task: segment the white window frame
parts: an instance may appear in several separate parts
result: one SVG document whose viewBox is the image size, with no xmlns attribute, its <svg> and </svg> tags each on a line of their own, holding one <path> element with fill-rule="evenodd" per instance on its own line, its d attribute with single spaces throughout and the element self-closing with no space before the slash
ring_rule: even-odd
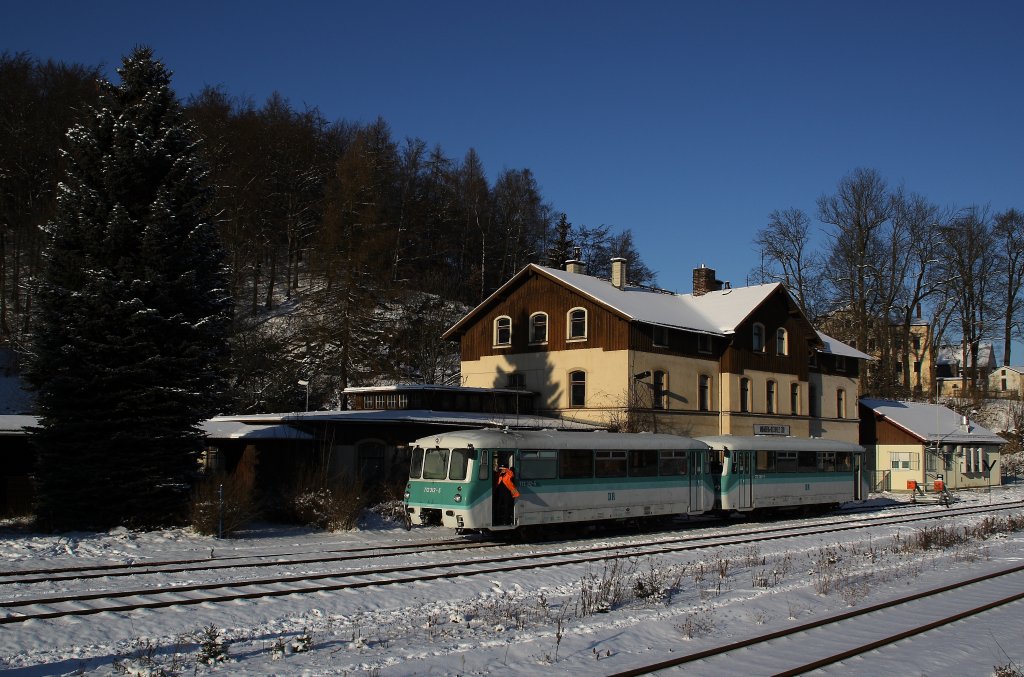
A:
<svg viewBox="0 0 1024 677">
<path fill-rule="evenodd" d="M 569 408 L 586 408 L 586 402 L 587 374 L 585 370 L 579 369 L 575 369 L 568 372 L 567 378 L 568 386 L 567 391 Z M 582 374 L 582 380 L 581 382 L 583 390 L 583 395 L 581 404 L 576 402 L 574 388 L 578 383 L 572 379 L 574 374 Z"/>
<path fill-rule="evenodd" d="M 532 314 L 529 319 L 529 333 L 530 345 L 544 345 L 548 343 L 549 321 L 548 314 L 544 312 L 537 312 Z M 543 317 L 543 338 L 539 339 L 536 337 L 537 319 Z"/>
<path fill-rule="evenodd" d="M 779 327 L 776 332 L 776 351 L 778 355 L 783 356 L 788 355 L 788 333 L 785 328 Z"/>
<path fill-rule="evenodd" d="M 512 321 L 510 316 L 506 315 L 503 315 L 495 318 L 493 325 L 493 347 L 509 347 L 512 343 Z M 507 326 L 508 340 L 505 342 L 500 341 L 501 328 L 500 324 L 503 320 L 507 321 Z"/>
<path fill-rule="evenodd" d="M 766 353 L 766 333 L 764 324 L 755 321 L 752 328 L 752 348 L 753 352 L 761 354 Z"/>
<path fill-rule="evenodd" d="M 566 335 L 567 341 L 585 341 L 588 339 L 589 327 L 589 314 L 586 308 L 578 307 L 574 307 L 568 311 L 567 316 Z M 573 314 L 581 311 L 583 319 L 583 335 L 573 335 Z"/>
</svg>

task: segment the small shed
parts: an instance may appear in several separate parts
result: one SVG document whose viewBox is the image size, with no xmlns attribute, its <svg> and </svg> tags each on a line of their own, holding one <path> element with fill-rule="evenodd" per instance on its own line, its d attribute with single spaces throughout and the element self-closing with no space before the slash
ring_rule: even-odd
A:
<svg viewBox="0 0 1024 677">
<path fill-rule="evenodd" d="M 938 479 L 951 489 L 983 488 L 1001 484 L 1000 451 L 1005 440 L 990 430 L 944 406 L 923 403 L 864 398 L 860 400 L 860 442 L 876 460 L 874 490 L 913 491 L 916 486 L 931 490 Z"/>
</svg>

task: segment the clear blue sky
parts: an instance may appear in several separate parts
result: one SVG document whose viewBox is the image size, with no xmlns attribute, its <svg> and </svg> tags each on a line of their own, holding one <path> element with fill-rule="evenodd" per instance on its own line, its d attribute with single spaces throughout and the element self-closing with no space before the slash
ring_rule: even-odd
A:
<svg viewBox="0 0 1024 677">
<path fill-rule="evenodd" d="M 5 2 L 0 21 L 0 50 L 30 52 L 36 57 L 107 65 L 110 71 L 135 44 L 148 44 L 175 73 L 174 86 L 183 99 L 210 83 L 260 103 L 276 89 L 298 106 L 318 106 L 328 119 L 388 120 L 396 137 L 417 136 L 458 158 L 475 146 L 492 182 L 503 168 L 532 168 L 546 198 L 573 223 L 631 228 L 639 251 L 664 287 L 688 293 L 692 268 L 703 263 L 737 286 L 758 262 L 751 239 L 773 209 L 799 207 L 814 215 L 816 200 L 855 167 L 873 167 L 890 181 L 944 205 L 988 204 L 993 210 L 1024 207 L 1024 51 L 1021 47 L 1024 6 L 1022 2 L 553 2 L 220 2 L 134 2 Z"/>
</svg>

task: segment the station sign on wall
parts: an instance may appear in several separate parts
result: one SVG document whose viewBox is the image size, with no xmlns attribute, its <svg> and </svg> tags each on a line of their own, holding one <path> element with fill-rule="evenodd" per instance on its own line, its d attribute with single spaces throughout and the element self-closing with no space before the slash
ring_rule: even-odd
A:
<svg viewBox="0 0 1024 677">
<path fill-rule="evenodd" d="M 768 424 L 754 424 L 753 428 L 755 435 L 769 435 L 790 436 L 790 425 Z"/>
</svg>

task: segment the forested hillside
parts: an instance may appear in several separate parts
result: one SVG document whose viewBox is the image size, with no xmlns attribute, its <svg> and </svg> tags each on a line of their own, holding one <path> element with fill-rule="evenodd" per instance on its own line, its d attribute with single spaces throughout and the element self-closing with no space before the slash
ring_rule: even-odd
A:
<svg viewBox="0 0 1024 677">
<path fill-rule="evenodd" d="M 307 391 L 296 381 L 309 380 L 311 408 L 345 406 L 339 394 L 345 386 L 395 382 L 454 383 L 458 376 L 457 346 L 440 341 L 440 333 L 528 262 L 560 266 L 577 246 L 598 275 L 613 255 L 628 257 L 635 282 L 650 283 L 655 278 L 633 249 L 631 232 L 575 225 L 543 196 L 539 181 L 528 168 L 508 169 L 491 178 L 473 149 L 460 158 L 449 157 L 441 147 L 416 138 L 397 138 L 383 118 L 370 122 L 329 121 L 315 108 L 298 108 L 276 94 L 261 103 L 235 98 L 224 87 L 207 89 L 184 100 L 186 111 L 204 142 L 200 150 L 215 189 L 210 217 L 217 225 L 228 257 L 228 280 L 236 315 L 231 335 L 233 405 L 238 412 L 302 409 Z M 63 167 L 64 135 L 85 106 L 97 103 L 99 67 L 41 61 L 26 53 L 0 55 L 0 341 L 23 350 L 33 325 L 33 302 L 46 241 L 46 223 L 52 218 Z"/>
</svg>

